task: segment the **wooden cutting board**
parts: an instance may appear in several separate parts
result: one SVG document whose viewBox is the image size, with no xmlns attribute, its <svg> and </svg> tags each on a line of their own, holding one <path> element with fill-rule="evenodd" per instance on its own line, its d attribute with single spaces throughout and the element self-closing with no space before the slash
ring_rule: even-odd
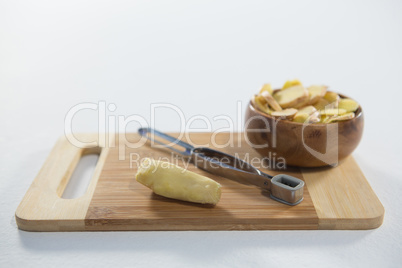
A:
<svg viewBox="0 0 402 268">
<path fill-rule="evenodd" d="M 289 169 L 281 172 L 303 179 L 306 183 L 303 202 L 296 206 L 288 206 L 274 201 L 258 188 L 248 185 L 244 185 L 226 178 L 213 175 L 189 165 L 189 170 L 209 177 L 222 184 L 222 196 L 218 205 L 214 207 L 169 199 L 153 194 L 151 190 L 142 185 L 135 180 L 137 158 L 149 157 L 173 161 L 183 167 L 185 162 L 167 150 L 151 148 L 149 142 L 138 148 L 130 148 L 119 143 L 117 136 L 116 146 L 88 148 L 78 148 L 69 143 L 66 138 L 62 136 L 54 147 L 41 170 L 26 193 L 16 212 L 16 220 L 20 229 L 31 231 L 91 231 L 134 230 L 244 230 L 321 229 L 370 229 L 379 227 L 383 222 L 384 208 L 362 173 L 353 157 L 349 157 L 334 168 L 304 169 Z M 66 199 L 60 198 L 81 155 L 99 151 L 100 156 L 92 179 L 85 194 L 77 199 Z M 230 136 L 227 132 L 212 137 L 221 151 L 247 159 L 257 159 L 261 157 L 248 146 L 242 133 L 234 133 L 234 144 L 228 144 Z M 211 133 L 189 133 L 187 141 L 195 146 L 211 143 Z M 93 141 L 98 139 L 98 134 L 83 134 L 77 137 L 81 140 Z M 136 133 L 125 134 L 125 139 L 133 143 L 141 139 Z M 271 174 L 280 173 L 259 167 L 264 171 Z M 210 148 L 217 148 L 210 144 Z"/>
</svg>

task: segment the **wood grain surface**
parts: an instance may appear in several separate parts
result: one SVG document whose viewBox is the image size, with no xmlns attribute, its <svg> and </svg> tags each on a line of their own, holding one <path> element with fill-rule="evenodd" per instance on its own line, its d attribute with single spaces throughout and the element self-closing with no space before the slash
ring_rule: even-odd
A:
<svg viewBox="0 0 402 268">
<path fill-rule="evenodd" d="M 16 220 L 19 228 L 28 231 L 62 231 L 66 230 L 77 231 L 86 229 L 84 220 L 95 188 L 109 149 L 105 148 L 78 148 L 70 144 L 64 136 L 58 140 L 36 178 L 31 185 L 16 211 Z M 73 199 L 65 199 L 61 198 L 68 181 L 72 174 L 82 155 L 100 152 L 100 156 L 91 181 L 85 194 L 79 198 Z M 89 133 L 80 135 L 82 139 L 94 140 L 97 136 Z"/>
<path fill-rule="evenodd" d="M 252 163 L 269 174 L 286 173 L 305 180 L 306 184 L 303 202 L 296 206 L 288 206 L 274 201 L 264 192 L 254 186 L 241 184 L 229 179 L 210 174 L 195 167 L 166 149 L 151 148 L 149 142 L 138 148 L 131 148 L 117 141 L 114 147 L 100 148 L 101 155 L 88 190 L 84 196 L 73 200 L 60 198 L 65 186 L 81 155 L 95 149 L 78 149 L 65 139 L 61 138 L 56 145 L 16 211 L 16 218 L 19 228 L 31 231 L 59 231 L 154 230 L 269 230 L 292 229 L 371 229 L 381 225 L 384 213 L 383 207 L 352 157 L 346 159 L 336 168 L 304 169 L 289 168 L 285 171 L 274 171 L 261 168 L 257 160 Z M 172 162 L 213 179 L 222 184 L 222 196 L 220 202 L 214 207 L 169 199 L 157 195 L 134 179 L 139 160 L 144 157 L 151 157 Z M 206 146 L 224 151 L 250 161 L 261 159 L 247 144 L 242 133 L 234 133 L 232 139 L 228 133 L 221 133 L 212 137 L 210 133 L 191 133 L 182 139 L 196 146 Z M 131 133 L 119 138 L 133 142 L 141 139 L 137 134 Z M 87 140 L 95 140 L 98 136 L 87 134 Z"/>
</svg>

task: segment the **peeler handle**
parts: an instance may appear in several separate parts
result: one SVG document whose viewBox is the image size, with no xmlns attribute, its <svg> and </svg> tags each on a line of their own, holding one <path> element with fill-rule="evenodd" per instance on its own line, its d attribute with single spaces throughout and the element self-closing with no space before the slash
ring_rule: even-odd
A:
<svg viewBox="0 0 402 268">
<path fill-rule="evenodd" d="M 182 141 L 178 138 L 173 137 L 161 132 L 151 128 L 140 128 L 139 130 L 138 128 L 138 133 L 142 136 L 146 137 L 147 139 L 151 141 L 159 144 L 181 155 L 186 157 L 190 157 L 193 149 L 195 148 L 191 145 Z M 173 147 L 175 145 L 177 145 L 183 148 L 185 150 L 180 150 Z M 157 139 L 155 138 L 158 137 L 164 140 L 171 142 L 170 144 Z"/>
<path fill-rule="evenodd" d="M 264 173 L 253 166 L 237 157 L 213 149 L 202 147 L 198 147 L 193 150 L 193 162 L 196 167 L 207 171 L 211 173 L 237 181 L 244 184 L 251 184 L 259 187 L 263 189 L 270 190 L 271 186 L 271 180 L 273 176 Z"/>
</svg>

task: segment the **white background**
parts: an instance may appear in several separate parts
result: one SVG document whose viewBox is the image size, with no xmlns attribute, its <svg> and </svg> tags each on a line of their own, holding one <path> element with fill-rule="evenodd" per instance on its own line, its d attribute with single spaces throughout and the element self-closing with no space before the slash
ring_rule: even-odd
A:
<svg viewBox="0 0 402 268">
<path fill-rule="evenodd" d="M 396 1 L 238 1 L 6 1 L 0 0 L 0 11 L 0 266 L 45 265 L 127 266 L 132 265 L 191 267 L 210 265 L 238 267 L 252 266 L 257 267 L 299 266 L 316 267 L 399 267 L 402 260 L 401 204 L 402 200 L 401 144 L 402 38 L 402 1 Z M 363 138 L 354 156 L 385 208 L 384 224 L 378 229 L 367 231 L 288 231 L 160 232 L 48 233 L 34 233 L 19 231 L 13 218 L 15 210 L 58 137 L 64 134 L 64 119 L 69 109 L 78 103 L 106 101 L 118 107 L 110 116 L 140 115 L 149 121 L 150 103 L 167 102 L 179 106 L 187 118 L 196 115 L 214 116 L 227 115 L 237 122 L 237 102 L 241 100 L 243 107 L 262 83 L 269 82 L 279 88 L 286 79 L 299 78 L 304 84 L 323 83 L 358 100 L 363 107 L 366 121 Z M 73 131 L 97 131 L 97 112 L 88 110 L 77 114 L 73 122 Z M 162 108 L 157 115 L 156 128 L 165 131 L 179 131 L 178 114 Z M 126 131 L 135 131 L 139 124 L 131 122 Z M 224 126 L 224 122 L 213 122 L 212 129 Z"/>
</svg>

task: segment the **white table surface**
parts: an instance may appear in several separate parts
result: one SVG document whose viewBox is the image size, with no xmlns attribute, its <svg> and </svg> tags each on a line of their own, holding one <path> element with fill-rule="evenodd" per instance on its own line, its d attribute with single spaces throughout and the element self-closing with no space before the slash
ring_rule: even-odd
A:
<svg viewBox="0 0 402 268">
<path fill-rule="evenodd" d="M 322 1 L 100 1 L 6 1 L 0 0 L 0 185 L 0 267 L 29 265 L 36 266 L 100 266 L 197 267 L 206 265 L 240 267 L 293 267 L 400 267 L 402 259 L 401 205 L 402 201 L 401 143 L 402 55 L 402 1 L 336 1 L 329 3 Z M 140 115 L 149 121 L 151 103 L 168 103 L 178 106 L 188 118 L 197 115 L 204 115 L 211 119 L 218 115 L 227 115 L 236 122 L 238 100 L 244 106 L 262 83 L 270 82 L 277 87 L 290 78 L 299 78 L 306 84 L 323 83 L 358 100 L 364 108 L 366 118 L 364 136 L 354 156 L 385 208 L 385 220 L 380 228 L 367 231 L 280 231 L 154 232 L 32 233 L 18 230 L 14 218 L 15 210 L 57 139 L 64 133 L 64 118 L 71 107 L 82 102 L 116 104 L 117 110 L 107 115 L 116 116 Z M 88 109 L 76 115 L 73 122 L 73 131 L 97 131 L 97 113 Z M 158 109 L 155 126 L 162 131 L 177 131 L 179 127 L 177 114 L 168 109 Z M 133 122 L 128 125 L 126 131 L 135 131 L 139 125 Z M 221 128 L 225 123 L 216 121 L 212 125 L 213 129 Z"/>
</svg>

